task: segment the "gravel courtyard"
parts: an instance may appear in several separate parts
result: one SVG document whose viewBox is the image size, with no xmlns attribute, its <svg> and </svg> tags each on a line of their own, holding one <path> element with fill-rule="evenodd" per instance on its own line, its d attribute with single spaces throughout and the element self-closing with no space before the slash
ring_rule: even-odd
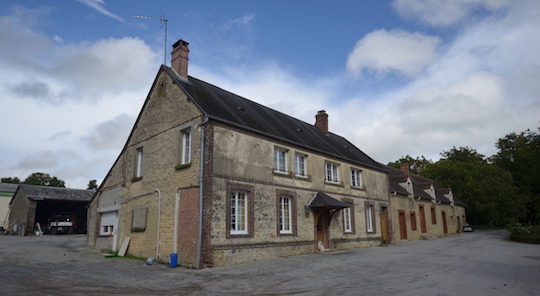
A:
<svg viewBox="0 0 540 296">
<path fill-rule="evenodd" d="M 25 237 L 0 236 L 0 295 L 237 295 L 476 295 L 539 295 L 540 287 L 540 245 L 524 244 L 508 241 L 504 231 L 480 231 L 473 233 L 465 233 L 437 240 L 406 242 L 396 245 L 358 249 L 321 254 L 309 254 L 222 268 L 191 270 L 180 268 L 172 269 L 163 265 L 147 266 L 142 261 L 122 258 L 105 258 L 96 250 L 85 248 L 85 236 L 59 236 Z"/>
</svg>

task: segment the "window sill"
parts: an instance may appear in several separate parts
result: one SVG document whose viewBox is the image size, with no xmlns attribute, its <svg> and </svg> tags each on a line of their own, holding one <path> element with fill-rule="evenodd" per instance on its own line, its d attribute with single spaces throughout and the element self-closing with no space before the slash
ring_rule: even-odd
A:
<svg viewBox="0 0 540 296">
<path fill-rule="evenodd" d="M 132 233 L 137 232 L 145 232 L 145 228 L 132 228 L 131 231 Z"/>
<path fill-rule="evenodd" d="M 311 179 L 311 175 L 296 175 L 295 173 L 294 178 L 296 179 L 306 181 L 310 181 L 311 183 L 312 177 Z"/>
<path fill-rule="evenodd" d="M 98 234 L 97 237 L 106 238 L 112 238 L 113 236 L 113 234 Z"/>
<path fill-rule="evenodd" d="M 242 238 L 250 238 L 253 236 L 248 233 L 235 234 L 233 233 L 228 233 L 227 237 L 226 237 L 227 239 Z"/>
<path fill-rule="evenodd" d="M 355 190 L 366 191 L 366 187 L 364 186 L 359 187 L 357 186 L 352 186 L 351 184 L 350 188 Z"/>
<path fill-rule="evenodd" d="M 352 231 L 348 231 L 350 232 L 345 232 L 342 234 L 347 235 L 353 235 L 356 233 Z"/>
<path fill-rule="evenodd" d="M 142 176 L 140 177 L 133 177 L 131 180 L 132 183 L 138 182 L 138 181 L 142 180 L 143 177 Z"/>
<path fill-rule="evenodd" d="M 177 164 L 179 165 L 175 166 L 175 170 L 180 170 L 190 167 L 192 163 L 190 161 L 189 163 L 181 164 Z"/>
<path fill-rule="evenodd" d="M 343 182 L 336 182 L 338 183 L 332 182 L 325 180 L 325 184 L 328 185 L 340 187 L 344 187 L 344 186 Z"/>
<path fill-rule="evenodd" d="M 287 172 L 275 171 L 274 169 L 273 174 L 275 176 L 285 177 L 288 178 L 292 178 L 293 176 L 292 172 Z"/>
</svg>

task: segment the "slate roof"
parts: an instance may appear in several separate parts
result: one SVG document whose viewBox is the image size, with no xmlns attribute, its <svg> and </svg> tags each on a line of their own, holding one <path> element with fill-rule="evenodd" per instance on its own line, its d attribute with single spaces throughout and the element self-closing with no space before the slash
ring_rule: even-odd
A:
<svg viewBox="0 0 540 296">
<path fill-rule="evenodd" d="M 431 195 L 424 191 L 433 185 L 435 192 L 435 200 L 445 204 L 451 204 L 450 200 L 443 195 L 450 192 L 450 189 L 441 186 L 431 179 L 421 176 L 409 173 L 408 177 L 410 178 L 413 186 L 414 197 L 430 201 L 432 200 Z M 407 175 L 399 169 L 387 166 L 385 166 L 388 171 L 390 192 L 400 195 L 408 195 L 406 188 L 398 184 L 407 181 Z M 454 204 L 462 206 L 466 206 L 466 204 L 457 197 L 453 196 Z"/>
<path fill-rule="evenodd" d="M 34 200 L 48 200 L 69 201 L 86 202 L 90 202 L 95 192 L 94 190 L 88 190 L 65 188 L 60 187 L 42 186 L 33 185 L 21 184 L 18 190 L 22 190 L 29 199 Z"/>
<path fill-rule="evenodd" d="M 19 185 L 19 184 L 4 183 L 0 183 L 0 192 L 7 193 L 15 193 Z"/>
<path fill-rule="evenodd" d="M 325 208 L 340 209 L 349 207 L 349 204 L 346 203 L 333 198 L 322 192 L 318 192 L 315 197 L 310 204 L 311 209 L 312 208 Z"/>
<path fill-rule="evenodd" d="M 343 137 L 332 133 L 325 134 L 318 128 L 313 125 L 300 120 L 252 101 L 193 77 L 189 76 L 188 80 L 179 78 L 171 68 L 161 65 L 163 69 L 178 83 L 199 107 L 210 119 L 276 139 L 303 148 L 335 157 L 342 160 L 373 169 L 385 172 L 386 170 L 375 161 Z"/>
</svg>

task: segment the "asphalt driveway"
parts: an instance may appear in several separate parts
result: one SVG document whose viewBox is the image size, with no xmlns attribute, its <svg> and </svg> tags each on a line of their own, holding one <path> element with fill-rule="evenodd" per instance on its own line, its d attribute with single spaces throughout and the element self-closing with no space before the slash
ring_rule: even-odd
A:
<svg viewBox="0 0 540 296">
<path fill-rule="evenodd" d="M 25 237 L 0 236 L 0 295 L 242 295 L 476 295 L 539 295 L 540 287 L 540 245 L 522 244 L 506 240 L 504 231 L 480 231 L 473 233 L 465 233 L 437 240 L 404 242 L 396 245 L 357 249 L 330 253 L 295 256 L 223 268 L 192 270 L 180 268 L 172 269 L 163 265 L 147 266 L 141 261 L 122 258 L 105 258 L 96 250 L 85 248 L 85 236 L 59 236 Z"/>
</svg>

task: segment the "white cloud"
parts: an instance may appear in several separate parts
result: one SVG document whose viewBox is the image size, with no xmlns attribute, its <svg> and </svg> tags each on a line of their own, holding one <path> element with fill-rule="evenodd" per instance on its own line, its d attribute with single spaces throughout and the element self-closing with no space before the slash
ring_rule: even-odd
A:
<svg viewBox="0 0 540 296">
<path fill-rule="evenodd" d="M 349 72 L 357 75 L 366 70 L 373 70 L 379 75 L 387 73 L 391 71 L 397 71 L 410 76 L 420 73 L 423 69 L 437 58 L 437 47 L 441 42 L 440 38 L 417 33 L 411 33 L 400 30 L 385 31 L 387 30 L 378 30 L 370 33 L 356 43 L 354 48 L 348 57 L 347 64 L 347 69 Z"/>
<path fill-rule="evenodd" d="M 433 26 L 450 26 L 462 21 L 470 15 L 477 9 L 496 10 L 504 7 L 510 2 L 507 0 L 394 0 L 392 3 L 392 7 L 403 17 L 409 19 L 417 18 L 423 22 Z"/>
<path fill-rule="evenodd" d="M 92 8 L 106 16 L 110 17 L 121 22 L 127 22 L 124 18 L 117 15 L 111 12 L 104 7 L 106 5 L 105 1 L 101 0 L 77 0 L 77 1 L 86 5 Z"/>
<path fill-rule="evenodd" d="M 19 11 L 16 15 L 0 16 L 0 35 L 3 41 L 0 45 L 0 88 L 0 92 L 20 98 L 29 98 L 57 103 L 72 100 L 85 100 L 94 101 L 98 100 L 105 94 L 117 94 L 143 87 L 147 89 L 146 83 L 151 79 L 158 63 L 158 55 L 142 40 L 131 37 L 102 39 L 92 43 L 86 43 L 65 45 L 53 41 L 54 37 L 50 38 L 31 27 L 24 21 L 31 12 Z"/>
<path fill-rule="evenodd" d="M 256 14 L 252 13 L 250 14 L 245 14 L 242 16 L 231 20 L 225 23 L 224 27 L 226 28 L 224 29 L 228 29 L 234 25 L 246 25 L 250 23 L 254 19 L 255 15 Z"/>
<path fill-rule="evenodd" d="M 88 135 L 83 138 L 91 148 L 100 150 L 105 149 L 112 149 L 119 151 L 123 146 L 128 137 L 135 120 L 134 116 L 126 114 L 121 114 L 110 120 L 101 123 L 94 128 Z"/>
</svg>

